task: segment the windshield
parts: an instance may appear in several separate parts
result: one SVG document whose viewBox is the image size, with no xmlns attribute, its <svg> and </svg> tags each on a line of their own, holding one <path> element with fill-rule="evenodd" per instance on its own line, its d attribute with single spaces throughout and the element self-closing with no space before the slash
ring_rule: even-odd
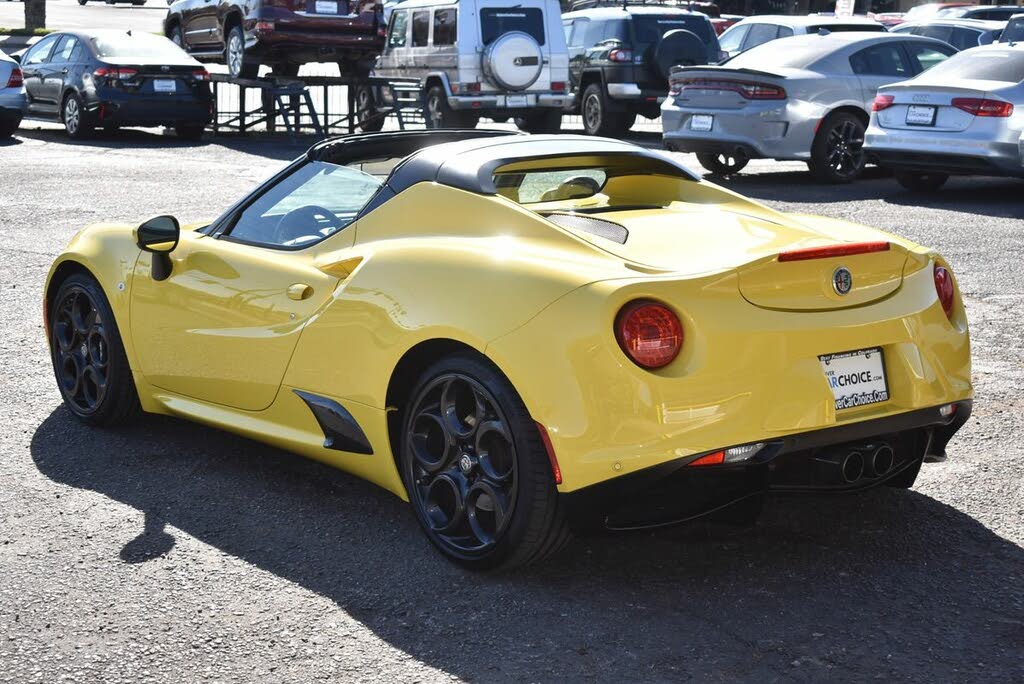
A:
<svg viewBox="0 0 1024 684">
<path fill-rule="evenodd" d="M 100 58 L 111 58 L 130 59 L 142 61 L 157 61 L 178 62 L 189 61 L 188 56 L 176 45 L 166 38 L 146 33 L 140 33 L 132 34 L 124 33 L 98 36 L 92 39 L 92 43 L 97 53 Z"/>
<path fill-rule="evenodd" d="M 486 46 L 504 34 L 514 31 L 520 31 L 532 36 L 541 45 L 545 45 L 545 38 L 542 11 L 538 8 L 495 8 L 491 7 L 480 10 L 482 41 Z"/>
<path fill-rule="evenodd" d="M 989 80 L 1016 83 L 1024 82 L 1024 51 L 1008 49 L 1004 50 L 976 49 L 958 53 L 926 72 L 928 81 L 954 82 L 959 79 Z"/>
<path fill-rule="evenodd" d="M 782 39 L 759 45 L 744 52 L 729 60 L 726 64 L 731 68 L 738 68 L 761 69 L 773 67 L 794 68 L 807 68 L 825 56 L 827 52 L 820 43 L 808 44 L 789 45 L 787 39 Z M 780 44 L 784 44 L 786 49 L 780 49 Z"/>
<path fill-rule="evenodd" d="M 1024 41 L 1024 19 L 1015 19 L 1008 24 L 1006 28 L 999 37 L 1000 42 L 1007 43 L 1011 42 Z"/>
<path fill-rule="evenodd" d="M 641 49 L 645 46 L 659 42 L 663 35 L 669 31 L 677 29 L 687 30 L 695 34 L 706 45 L 710 45 L 714 37 L 710 22 L 704 17 L 699 15 L 633 15 L 633 22 L 637 49 Z"/>
<path fill-rule="evenodd" d="M 313 244 L 347 227 L 382 185 L 381 180 L 358 169 L 315 160 L 298 168 L 247 206 L 231 229 L 230 237 L 252 243 L 296 248 Z"/>
</svg>

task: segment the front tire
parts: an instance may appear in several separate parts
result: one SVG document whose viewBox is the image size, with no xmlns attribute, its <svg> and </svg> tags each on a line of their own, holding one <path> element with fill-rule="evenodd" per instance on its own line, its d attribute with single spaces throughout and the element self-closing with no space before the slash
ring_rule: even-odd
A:
<svg viewBox="0 0 1024 684">
<path fill-rule="evenodd" d="M 76 418 L 90 425 L 103 426 L 125 422 L 140 413 L 139 400 L 120 334 L 110 305 L 98 282 L 92 276 L 77 272 L 62 282 L 49 308 L 51 358 L 58 387 L 66 407 Z"/>
<path fill-rule="evenodd" d="M 822 123 L 812 144 L 811 158 L 808 164 L 810 171 L 819 181 L 834 184 L 842 184 L 851 182 L 860 176 L 865 165 L 865 155 L 863 147 L 866 124 L 859 116 L 849 112 L 837 112 L 828 116 Z"/>
<path fill-rule="evenodd" d="M 725 176 L 738 173 L 749 163 L 749 158 L 744 155 L 736 153 L 721 153 L 717 154 L 707 153 L 699 153 L 697 156 L 698 162 L 708 171 L 714 175 L 719 176 Z"/>
<path fill-rule="evenodd" d="M 451 561 L 473 570 L 505 569 L 539 561 L 560 550 L 570 538 L 548 457 L 537 426 L 510 382 L 486 359 L 471 353 L 457 353 L 439 360 L 422 373 L 403 410 L 400 461 L 402 475 L 416 518 L 432 543 Z"/>
<path fill-rule="evenodd" d="M 923 173 L 915 172 L 897 171 L 895 175 L 897 182 L 903 187 L 908 190 L 918 192 L 928 192 L 937 190 L 945 184 L 949 178 L 948 174 L 936 173 Z"/>
</svg>

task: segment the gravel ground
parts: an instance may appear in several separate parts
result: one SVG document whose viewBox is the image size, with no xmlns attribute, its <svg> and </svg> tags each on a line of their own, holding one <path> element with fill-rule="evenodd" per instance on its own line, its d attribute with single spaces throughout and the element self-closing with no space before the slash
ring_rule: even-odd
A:
<svg viewBox="0 0 1024 684">
<path fill-rule="evenodd" d="M 24 136 L 0 147 L 0 314 L 6 332 L 0 339 L 0 405 L 6 425 L 0 434 L 0 682 L 355 681 L 878 681 L 1024 681 L 1024 405 L 1019 390 L 1024 383 L 1024 290 L 1020 276 L 1024 183 L 990 179 L 953 180 L 939 195 L 911 195 L 879 173 L 845 188 L 814 185 L 801 164 L 758 163 L 727 185 L 778 208 L 847 218 L 890 230 L 940 249 L 952 262 L 965 294 L 972 327 L 976 392 L 975 415 L 951 444 L 947 463 L 925 466 L 913 491 L 884 489 L 846 498 L 774 499 L 756 528 L 741 530 L 698 523 L 657 533 L 583 539 L 546 565 L 510 576 L 482 577 L 459 571 L 433 553 L 404 503 L 367 483 L 245 439 L 172 419 L 150 418 L 121 431 L 86 429 L 60 407 L 40 323 L 40 292 L 48 265 L 76 229 L 93 220 L 125 220 L 169 212 L 186 221 L 211 217 L 301 149 L 256 139 L 190 145 L 139 131 L 77 145 L 47 126 L 30 125 Z"/>
</svg>

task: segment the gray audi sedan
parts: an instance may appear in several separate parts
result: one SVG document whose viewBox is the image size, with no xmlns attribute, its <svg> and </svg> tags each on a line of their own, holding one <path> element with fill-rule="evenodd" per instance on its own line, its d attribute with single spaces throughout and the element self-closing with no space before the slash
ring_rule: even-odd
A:
<svg viewBox="0 0 1024 684">
<path fill-rule="evenodd" d="M 865 163 L 862 141 L 877 88 L 913 77 L 957 52 L 944 42 L 924 37 L 878 33 L 828 33 L 779 39 L 744 52 L 720 66 L 674 67 L 671 74 L 669 96 L 662 106 L 663 140 L 669 150 L 697 153 L 700 164 L 715 175 L 738 173 L 753 157 L 806 161 L 812 173 L 823 182 L 846 183 L 859 176 Z"/>
<path fill-rule="evenodd" d="M 874 101 L 870 125 L 866 134 L 866 152 L 881 165 L 895 170 L 897 181 L 912 191 L 937 189 L 952 175 L 990 175 L 1024 177 L 1024 44 L 994 44 L 964 51 L 916 78 L 881 88 Z"/>
</svg>

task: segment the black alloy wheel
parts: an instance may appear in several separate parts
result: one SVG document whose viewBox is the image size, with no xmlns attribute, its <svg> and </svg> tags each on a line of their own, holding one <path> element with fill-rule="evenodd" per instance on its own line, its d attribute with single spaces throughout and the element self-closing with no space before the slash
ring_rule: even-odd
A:
<svg viewBox="0 0 1024 684">
<path fill-rule="evenodd" d="M 836 184 L 851 182 L 861 175 L 866 161 L 863 148 L 866 126 L 865 122 L 858 116 L 848 112 L 838 112 L 827 117 L 820 127 L 812 145 L 811 158 L 808 164 L 813 175 L 823 182 Z"/>
<path fill-rule="evenodd" d="M 75 274 L 63 282 L 51 306 L 49 323 L 52 361 L 58 386 L 66 406 L 76 417 L 90 424 L 103 425 L 121 422 L 138 412 L 139 401 L 113 313 L 97 282 L 84 274 Z"/>
<path fill-rule="evenodd" d="M 401 456 L 402 474 L 416 517 L 432 542 L 450 559 L 476 570 L 515 566 L 538 560 L 560 549 L 570 536 L 560 510 L 552 471 L 537 428 L 510 383 L 485 360 L 462 354 L 444 358 L 422 374 L 404 414 Z"/>
<path fill-rule="evenodd" d="M 726 153 L 701 153 L 697 154 L 697 158 L 700 164 L 708 171 L 714 175 L 721 176 L 725 176 L 738 173 L 748 164 L 749 160 L 747 156 L 740 153 Z"/>
</svg>

